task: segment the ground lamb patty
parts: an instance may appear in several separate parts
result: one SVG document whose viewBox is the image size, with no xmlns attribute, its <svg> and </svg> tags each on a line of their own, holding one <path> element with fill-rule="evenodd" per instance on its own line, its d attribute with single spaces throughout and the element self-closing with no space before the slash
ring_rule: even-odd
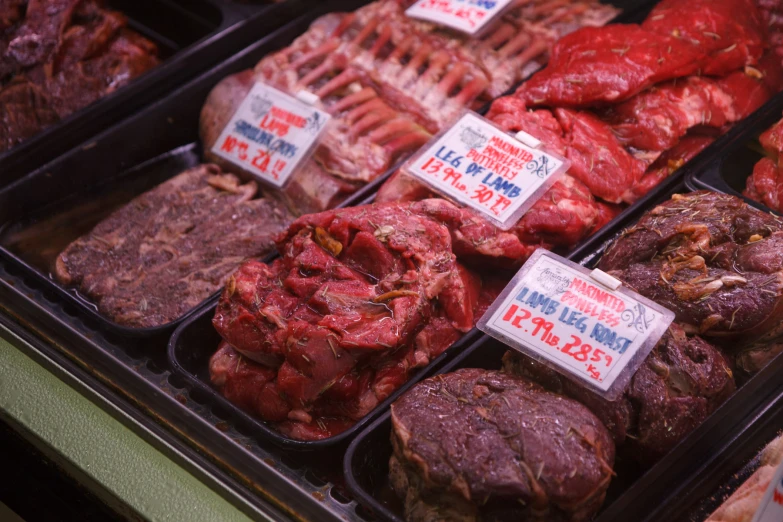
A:
<svg viewBox="0 0 783 522">
<path fill-rule="evenodd" d="M 390 478 L 394 491 L 404 500 L 406 521 L 454 520 L 464 522 L 499 520 L 555 522 L 588 520 L 602 503 L 613 472 L 615 449 L 610 435 L 601 422 L 585 407 L 573 400 L 546 391 L 531 381 L 497 371 L 463 369 L 425 380 L 414 387 L 392 406 L 392 438 L 393 454 L 390 460 Z"/>
<path fill-rule="evenodd" d="M 254 199 L 258 187 L 252 182 L 243 184 L 234 175 L 222 173 L 216 165 L 201 165 L 184 172 L 136 198 L 101 222 L 89 233 L 70 244 L 56 259 L 54 274 L 59 282 L 73 287 L 97 305 L 101 314 L 122 325 L 139 328 L 155 327 L 175 320 L 221 288 L 229 276 L 245 259 L 265 255 L 274 248 L 273 238 L 293 219 L 284 206 L 272 199 Z"/>
</svg>

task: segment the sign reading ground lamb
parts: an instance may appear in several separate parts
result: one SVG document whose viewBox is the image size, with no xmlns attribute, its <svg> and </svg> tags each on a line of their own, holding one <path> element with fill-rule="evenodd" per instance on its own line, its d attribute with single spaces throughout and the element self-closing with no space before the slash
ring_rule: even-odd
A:
<svg viewBox="0 0 783 522">
<path fill-rule="evenodd" d="M 460 31 L 469 35 L 474 36 L 483 30 L 493 19 L 501 14 L 505 8 L 511 4 L 513 0 L 420 0 L 405 11 L 409 17 L 425 20 Z"/>
<path fill-rule="evenodd" d="M 495 225 L 504 230 L 511 228 L 519 219 L 568 167 L 569 163 L 564 159 L 538 149 L 526 146 L 520 141 L 475 113 L 465 112 L 454 125 L 439 134 L 403 167 L 406 171 L 431 187 L 445 197 L 478 211 Z"/>
<path fill-rule="evenodd" d="M 482 318 L 478 325 L 481 330 L 514 348 L 550 366 L 612 401 L 621 394 L 633 375 L 671 323 L 674 317 L 672 312 L 641 296 L 620 286 L 619 281 L 598 270 L 591 271 L 540 248 L 531 257 Z"/>
<path fill-rule="evenodd" d="M 298 165 L 309 156 L 331 116 L 307 103 L 262 83 L 256 83 L 241 104 L 213 146 L 212 152 L 251 173 L 261 181 L 281 189 L 290 178 Z"/>
</svg>

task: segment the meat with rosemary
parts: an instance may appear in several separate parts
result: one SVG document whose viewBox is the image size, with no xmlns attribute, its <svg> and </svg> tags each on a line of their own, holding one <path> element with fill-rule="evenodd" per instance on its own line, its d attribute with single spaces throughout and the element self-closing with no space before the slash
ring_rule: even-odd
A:
<svg viewBox="0 0 783 522">
<path fill-rule="evenodd" d="M 781 350 L 783 302 L 783 222 L 780 218 L 753 208 L 737 197 L 705 191 L 675 196 L 648 212 L 633 226 L 626 230 L 606 251 L 598 267 L 620 279 L 632 289 L 675 312 L 677 322 L 690 334 L 698 334 L 735 355 L 739 367 L 748 371 L 756 371 Z"/>
<path fill-rule="evenodd" d="M 157 327 L 175 320 L 221 289 L 230 275 L 245 259 L 267 255 L 274 247 L 273 239 L 292 218 L 283 205 L 271 199 L 255 198 L 257 187 L 255 183 L 241 183 L 234 175 L 223 173 L 216 165 L 201 165 L 180 174 L 141 195 L 103 220 L 89 233 L 70 244 L 57 258 L 53 272 L 59 282 L 77 289 L 81 295 L 95 303 L 100 313 L 118 324 L 135 328 Z"/>
<path fill-rule="evenodd" d="M 405 519 L 410 522 L 445 520 L 468 522 L 507 520 L 550 522 L 573 522 L 589 520 L 600 508 L 612 477 L 615 451 L 611 436 L 598 418 L 576 401 L 546 391 L 531 381 L 502 372 L 477 369 L 462 369 L 425 380 L 415 386 L 392 405 L 392 454 L 389 465 L 391 486 L 404 503 Z"/>
</svg>

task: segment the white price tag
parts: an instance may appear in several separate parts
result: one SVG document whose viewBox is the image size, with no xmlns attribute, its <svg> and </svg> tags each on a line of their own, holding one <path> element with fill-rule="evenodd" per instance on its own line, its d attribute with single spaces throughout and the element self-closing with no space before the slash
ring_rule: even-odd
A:
<svg viewBox="0 0 783 522">
<path fill-rule="evenodd" d="M 783 462 L 778 467 L 751 522 L 779 522 L 783 521 Z"/>
<path fill-rule="evenodd" d="M 447 198 L 476 210 L 495 225 L 504 230 L 510 229 L 571 164 L 565 159 L 529 146 L 473 112 L 465 112 L 452 126 L 438 134 L 418 153 L 403 166 L 404 170 Z"/>
<path fill-rule="evenodd" d="M 308 158 L 330 118 L 329 114 L 308 103 L 262 83 L 256 83 L 245 98 L 212 148 L 213 153 L 235 164 L 264 182 L 278 188 L 282 188 L 300 163 Z"/>
<path fill-rule="evenodd" d="M 622 394 L 633 375 L 674 319 L 674 313 L 647 299 L 617 284 L 617 280 L 599 271 L 594 275 L 587 269 L 540 248 L 535 252 L 478 323 L 479 329 L 556 370 L 610 400 L 614 400 Z"/>
<path fill-rule="evenodd" d="M 460 31 L 472 36 L 477 34 L 486 27 L 488 23 L 498 16 L 511 4 L 513 0 L 419 0 L 406 10 L 406 14 L 411 17 L 428 21 Z"/>
</svg>

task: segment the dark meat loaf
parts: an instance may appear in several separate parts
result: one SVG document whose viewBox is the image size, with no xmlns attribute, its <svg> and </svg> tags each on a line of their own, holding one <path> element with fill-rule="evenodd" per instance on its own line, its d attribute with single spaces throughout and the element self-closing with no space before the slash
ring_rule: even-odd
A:
<svg viewBox="0 0 783 522">
<path fill-rule="evenodd" d="M 101 314 L 122 325 L 139 328 L 160 326 L 178 318 L 220 289 L 233 271 L 246 259 L 265 255 L 274 248 L 273 238 L 293 219 L 283 205 L 269 198 L 253 199 L 257 190 L 256 183 L 241 184 L 235 176 L 223 173 L 215 165 L 202 165 L 182 173 L 135 199 L 100 223 L 88 234 L 69 245 L 56 260 L 55 276 L 61 283 L 76 287 L 80 293 L 96 303 Z"/>
<path fill-rule="evenodd" d="M 624 394 L 616 401 L 605 400 L 551 369 L 517 352 L 509 351 L 503 357 L 504 371 L 532 379 L 551 391 L 569 396 L 587 406 L 604 424 L 612 434 L 617 445 L 621 445 L 632 458 L 645 464 L 650 464 L 668 452 L 703 421 L 734 392 L 736 388 L 729 362 L 720 351 L 697 336 L 688 338 L 682 328 L 673 324 L 633 377 Z"/>
<path fill-rule="evenodd" d="M 599 263 L 599 268 L 610 273 L 644 296 L 657 302 L 675 312 L 677 320 L 688 333 L 697 333 L 737 354 L 738 365 L 747 371 L 756 371 L 783 348 L 781 342 L 783 311 L 783 222 L 779 218 L 751 207 L 737 197 L 704 191 L 674 197 L 649 212 L 609 247 Z"/>
<path fill-rule="evenodd" d="M 392 436 L 393 454 L 390 460 L 391 485 L 405 503 L 405 518 L 409 521 L 463 521 L 502 520 L 554 522 L 588 520 L 602 503 L 613 472 L 614 444 L 603 424 L 585 407 L 571 399 L 548 392 L 530 381 L 500 372 L 477 369 L 463 369 L 455 372 L 430 378 L 415 386 L 392 406 Z"/>
</svg>

